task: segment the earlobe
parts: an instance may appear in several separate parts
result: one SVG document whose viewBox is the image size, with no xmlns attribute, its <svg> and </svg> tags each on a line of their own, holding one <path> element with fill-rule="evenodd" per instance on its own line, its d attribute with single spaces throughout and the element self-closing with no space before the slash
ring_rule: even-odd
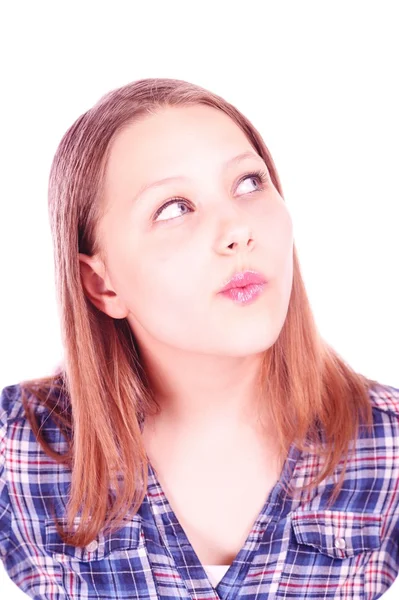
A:
<svg viewBox="0 0 399 600">
<path fill-rule="evenodd" d="M 108 288 L 105 281 L 105 269 L 102 261 L 98 258 L 79 253 L 80 270 L 82 286 L 85 294 L 98 309 L 111 317 L 119 319 L 127 316 L 128 310 L 122 304 L 119 297 L 113 290 Z"/>
</svg>

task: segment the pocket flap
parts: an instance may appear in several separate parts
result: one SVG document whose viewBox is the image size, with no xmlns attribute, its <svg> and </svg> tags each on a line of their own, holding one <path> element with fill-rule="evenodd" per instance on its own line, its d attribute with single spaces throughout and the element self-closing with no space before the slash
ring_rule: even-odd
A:
<svg viewBox="0 0 399 600">
<path fill-rule="evenodd" d="M 45 548 L 48 553 L 58 555 L 58 559 L 62 560 L 63 555 L 65 558 L 68 556 L 80 561 L 90 561 L 101 560 L 112 552 L 127 549 L 134 549 L 138 547 L 140 542 L 142 528 L 141 524 L 142 518 L 138 515 L 134 515 L 133 519 L 123 520 L 121 528 L 114 532 L 105 534 L 101 531 L 96 538 L 84 547 L 76 547 L 65 543 L 60 536 L 57 530 L 53 519 L 46 519 L 45 524 Z M 58 522 L 64 527 L 66 523 L 66 519 L 59 519 Z"/>
<path fill-rule="evenodd" d="M 381 515 L 331 510 L 311 511 L 299 510 L 292 513 L 292 523 L 294 534 L 298 543 L 314 547 L 322 553 L 334 558 L 344 559 L 360 553 L 379 548 L 381 544 L 381 529 L 382 519 Z"/>
</svg>

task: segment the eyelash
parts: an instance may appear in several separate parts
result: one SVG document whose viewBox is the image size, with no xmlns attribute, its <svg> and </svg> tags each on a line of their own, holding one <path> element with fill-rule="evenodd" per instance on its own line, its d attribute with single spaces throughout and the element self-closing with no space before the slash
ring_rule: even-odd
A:
<svg viewBox="0 0 399 600">
<path fill-rule="evenodd" d="M 242 183 L 246 179 L 251 178 L 255 178 L 259 180 L 260 184 L 260 189 L 256 191 L 261 191 L 264 189 L 264 185 L 269 181 L 268 171 L 260 169 L 256 171 L 248 173 L 242 176 L 237 182 L 237 186 Z M 154 216 L 154 220 L 160 215 L 162 211 L 172 204 L 178 202 L 187 204 L 184 198 L 178 197 L 173 197 L 167 202 L 158 209 L 157 210 Z M 248 194 L 254 193 L 256 192 L 248 192 Z M 166 222 L 170 219 L 165 219 Z"/>
</svg>

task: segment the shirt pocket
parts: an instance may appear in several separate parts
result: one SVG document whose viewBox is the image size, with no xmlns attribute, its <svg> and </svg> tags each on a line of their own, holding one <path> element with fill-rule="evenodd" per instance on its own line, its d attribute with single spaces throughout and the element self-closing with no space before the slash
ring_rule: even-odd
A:
<svg viewBox="0 0 399 600">
<path fill-rule="evenodd" d="M 292 515 L 292 526 L 297 543 L 303 545 L 314 548 L 320 553 L 335 559 L 346 559 L 378 549 L 381 545 L 381 533 L 382 519 L 381 515 L 333 510 L 297 510 Z"/>
<path fill-rule="evenodd" d="M 131 519 L 122 521 L 122 526 L 117 531 L 106 533 L 100 532 L 95 539 L 83 547 L 76 547 L 66 544 L 60 536 L 52 519 L 46 519 L 44 526 L 45 531 L 44 539 L 45 553 L 51 557 L 53 567 L 61 589 L 66 598 L 71 599 L 80 598 L 84 599 L 113 598 L 156 600 L 158 596 L 146 548 L 141 516 L 135 515 Z M 60 525 L 65 525 L 65 520 L 59 519 Z"/>
<path fill-rule="evenodd" d="M 132 519 L 123 521 L 122 526 L 118 531 L 107 534 L 100 532 L 95 539 L 83 547 L 76 547 L 65 543 L 59 534 L 53 519 L 46 519 L 45 524 L 45 546 L 46 552 L 55 556 L 60 560 L 65 560 L 69 557 L 82 562 L 90 562 L 104 559 L 112 553 L 128 549 L 137 549 L 144 541 L 142 539 L 141 516 L 135 515 Z M 66 523 L 65 519 L 59 519 L 58 522 L 64 527 Z"/>
</svg>

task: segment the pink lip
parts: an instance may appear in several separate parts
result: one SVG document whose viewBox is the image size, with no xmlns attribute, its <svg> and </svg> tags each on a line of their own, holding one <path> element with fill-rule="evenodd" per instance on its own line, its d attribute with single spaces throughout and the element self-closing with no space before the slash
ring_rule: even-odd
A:
<svg viewBox="0 0 399 600">
<path fill-rule="evenodd" d="M 258 285 L 262 285 L 268 282 L 265 277 L 259 273 L 254 271 L 246 271 L 244 272 L 236 273 L 225 285 L 220 291 L 225 292 L 231 289 L 236 288 L 243 288 L 252 284 Z"/>
<path fill-rule="evenodd" d="M 256 300 L 256 299 L 263 291 L 267 283 L 267 281 L 263 275 L 254 271 L 248 271 L 241 273 L 236 273 L 227 283 L 222 289 L 220 293 L 237 303 L 246 305 Z"/>
</svg>

